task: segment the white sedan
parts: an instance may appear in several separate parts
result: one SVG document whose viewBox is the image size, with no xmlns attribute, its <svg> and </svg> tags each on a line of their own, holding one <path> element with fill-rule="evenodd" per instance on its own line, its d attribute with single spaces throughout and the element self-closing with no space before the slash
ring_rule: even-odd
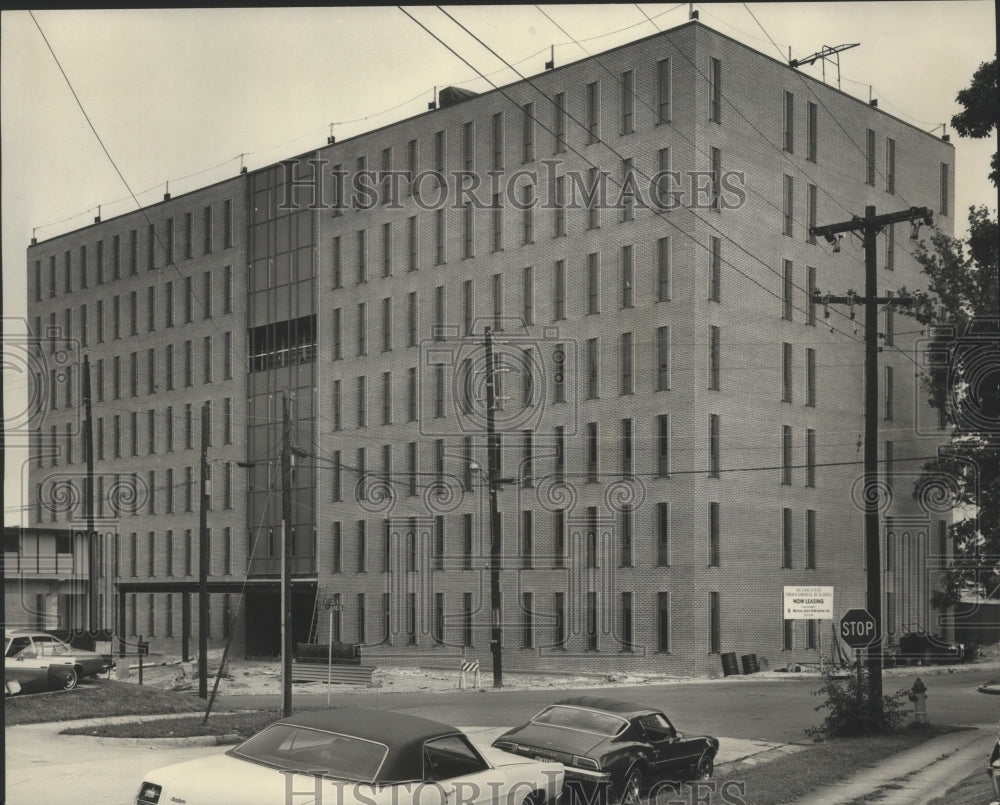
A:
<svg viewBox="0 0 1000 805">
<path fill-rule="evenodd" d="M 149 771 L 138 792 L 135 805 L 270 805 L 293 802 L 300 805 L 552 805 L 562 793 L 565 771 L 561 763 L 526 759 L 491 747 L 475 747 L 461 730 L 436 721 L 385 711 L 357 707 L 299 713 L 274 723 L 226 753 Z"/>
</svg>

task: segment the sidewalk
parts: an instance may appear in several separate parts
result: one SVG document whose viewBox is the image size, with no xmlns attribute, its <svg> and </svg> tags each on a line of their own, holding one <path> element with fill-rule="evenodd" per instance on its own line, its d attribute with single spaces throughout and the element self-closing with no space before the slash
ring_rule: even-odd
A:
<svg viewBox="0 0 1000 805">
<path fill-rule="evenodd" d="M 944 735 L 891 757 L 880 763 L 878 767 L 861 772 L 822 792 L 816 792 L 792 805 L 843 805 L 856 802 L 865 797 L 864 801 L 879 805 L 923 805 L 941 796 L 951 787 L 978 769 L 984 772 L 996 735 L 996 724 L 983 724 L 973 729 Z"/>
</svg>

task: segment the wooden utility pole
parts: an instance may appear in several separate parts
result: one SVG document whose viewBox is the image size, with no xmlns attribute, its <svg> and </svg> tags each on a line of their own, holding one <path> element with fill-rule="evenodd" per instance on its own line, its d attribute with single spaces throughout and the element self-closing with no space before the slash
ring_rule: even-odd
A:
<svg viewBox="0 0 1000 805">
<path fill-rule="evenodd" d="M 912 223 L 921 220 L 930 226 L 933 214 L 925 207 L 913 207 L 906 211 L 876 215 L 874 206 L 867 205 L 864 218 L 855 217 L 850 221 L 809 229 L 811 234 L 824 237 L 831 242 L 836 242 L 836 235 L 847 232 L 860 232 L 863 238 L 865 253 L 865 292 L 862 298 L 849 291 L 846 296 L 832 296 L 813 291 L 812 304 L 864 304 L 865 348 L 864 381 L 865 424 L 864 435 L 864 483 L 863 488 L 865 549 L 867 576 L 866 606 L 875 621 L 876 642 L 867 651 L 870 705 L 874 709 L 881 709 L 883 692 L 881 647 L 883 636 L 880 546 L 878 470 L 878 304 L 910 305 L 914 299 L 907 297 L 877 297 L 877 235 L 888 224 L 907 221 Z"/>
<path fill-rule="evenodd" d="M 488 459 L 487 475 L 491 548 L 490 576 L 491 628 L 490 646 L 492 654 L 493 688 L 503 688 L 502 656 L 502 623 L 500 578 L 501 546 L 500 520 L 497 497 L 500 467 L 500 442 L 495 423 L 496 393 L 496 372 L 493 349 L 493 335 L 490 327 L 486 327 L 484 337 L 486 356 L 486 422 Z"/>
<path fill-rule="evenodd" d="M 84 412 L 83 431 L 83 442 L 86 466 L 85 468 L 84 495 L 88 580 L 88 629 L 93 636 L 101 626 L 98 602 L 99 555 L 94 523 L 94 453 L 92 407 L 89 356 L 85 354 L 83 358 L 81 389 Z"/>
<path fill-rule="evenodd" d="M 208 699 L 207 664 L 209 620 L 207 583 L 210 565 L 210 553 L 209 534 L 207 524 L 207 513 L 209 505 L 208 447 L 210 431 L 210 418 L 209 403 L 202 405 L 201 430 L 199 533 L 199 586 L 198 609 L 198 639 L 199 643 L 198 656 L 199 698 Z"/>
<path fill-rule="evenodd" d="M 289 717 L 292 713 L 292 694 L 291 683 L 293 646 L 291 593 L 292 527 L 291 492 L 291 428 L 288 396 L 282 394 L 282 435 L 280 464 L 282 488 L 281 569 L 281 673 L 282 695 L 282 717 Z"/>
</svg>

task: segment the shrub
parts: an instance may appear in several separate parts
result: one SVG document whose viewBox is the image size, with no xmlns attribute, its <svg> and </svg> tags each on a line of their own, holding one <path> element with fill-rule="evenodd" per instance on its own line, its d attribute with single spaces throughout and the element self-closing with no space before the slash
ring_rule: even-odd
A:
<svg viewBox="0 0 1000 805">
<path fill-rule="evenodd" d="M 857 675 L 853 674 L 846 679 L 838 678 L 831 672 L 826 672 L 824 676 L 825 684 L 813 695 L 826 695 L 826 700 L 814 709 L 818 711 L 825 709 L 829 711 L 821 725 L 806 730 L 808 735 L 819 738 L 837 738 L 864 735 L 893 733 L 901 727 L 905 714 L 903 706 L 910 689 L 902 689 L 893 694 L 884 694 L 876 707 L 872 706 L 867 672 L 862 673 L 860 684 Z"/>
</svg>

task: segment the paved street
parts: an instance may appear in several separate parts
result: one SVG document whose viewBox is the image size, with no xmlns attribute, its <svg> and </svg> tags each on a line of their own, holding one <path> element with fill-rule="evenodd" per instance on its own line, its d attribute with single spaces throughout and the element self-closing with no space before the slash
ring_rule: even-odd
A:
<svg viewBox="0 0 1000 805">
<path fill-rule="evenodd" d="M 156 748 L 102 744 L 94 739 L 71 736 L 51 737 L 51 726 L 10 727 L 6 732 L 7 805 L 31 805 L 72 800 L 77 805 L 131 805 L 142 774 L 154 767 L 225 751 L 225 747 L 186 747 Z M 724 746 L 724 751 L 746 746 L 746 740 L 789 742 L 803 740 L 803 728 L 818 723 L 821 715 L 813 711 L 819 699 L 811 694 L 819 687 L 815 679 L 763 680 L 733 679 L 714 682 L 633 687 L 604 691 L 607 695 L 661 706 L 672 716 L 679 728 L 690 733 L 702 732 L 744 741 Z M 581 693 L 600 694 L 601 690 L 468 691 L 443 694 L 383 693 L 369 688 L 336 697 L 336 703 L 400 710 L 457 724 L 496 728 L 511 725 L 529 717 L 543 705 L 559 697 Z M 1000 699 L 977 693 L 975 688 L 996 673 L 982 668 L 941 675 L 916 669 L 928 685 L 931 720 L 973 725 L 996 722 Z M 277 705 L 277 697 L 229 697 L 225 703 L 235 706 Z M 325 704 L 325 694 L 318 685 L 316 695 L 297 697 L 297 707 Z M 916 674 L 885 678 L 887 692 L 911 684 Z"/>
</svg>

